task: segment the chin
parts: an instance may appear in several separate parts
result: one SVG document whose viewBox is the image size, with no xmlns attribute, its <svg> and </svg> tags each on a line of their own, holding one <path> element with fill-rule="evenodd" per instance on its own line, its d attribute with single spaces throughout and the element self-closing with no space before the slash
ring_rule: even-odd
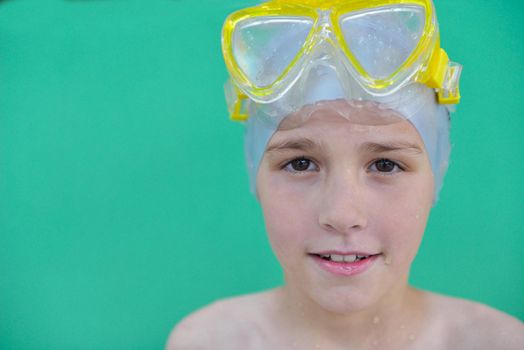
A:
<svg viewBox="0 0 524 350">
<path fill-rule="evenodd" d="M 380 298 L 381 297 L 374 292 L 370 292 L 369 290 L 362 290 L 347 286 L 338 286 L 340 287 L 316 288 L 306 292 L 310 299 L 320 307 L 326 311 L 331 313 L 343 315 L 362 311 L 371 307 L 377 303 Z"/>
</svg>

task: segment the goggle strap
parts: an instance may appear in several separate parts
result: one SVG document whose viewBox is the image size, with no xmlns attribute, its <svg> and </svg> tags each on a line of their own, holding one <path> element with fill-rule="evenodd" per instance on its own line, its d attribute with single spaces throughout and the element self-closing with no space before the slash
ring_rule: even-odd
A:
<svg viewBox="0 0 524 350">
<path fill-rule="evenodd" d="M 461 96 L 460 95 L 459 82 L 462 69 L 462 65 L 454 62 L 449 62 L 447 67 L 445 79 L 442 87 L 438 91 L 438 102 L 441 104 L 459 104 Z"/>
<path fill-rule="evenodd" d="M 243 122 L 248 120 L 249 116 L 247 112 L 247 105 L 246 103 L 248 99 L 247 95 L 246 95 L 239 90 L 241 89 L 236 88 L 236 97 L 237 97 L 234 104 L 233 110 L 230 116 L 230 120 L 236 121 Z"/>
<path fill-rule="evenodd" d="M 426 79 L 424 82 L 425 85 L 432 88 L 439 89 L 443 86 L 449 62 L 448 54 L 440 47 L 436 47 L 432 55 L 427 68 Z"/>
</svg>

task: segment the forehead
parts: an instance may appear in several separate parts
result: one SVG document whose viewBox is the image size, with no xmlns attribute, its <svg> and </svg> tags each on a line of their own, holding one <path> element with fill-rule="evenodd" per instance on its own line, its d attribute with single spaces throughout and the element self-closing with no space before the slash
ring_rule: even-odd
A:
<svg viewBox="0 0 524 350">
<path fill-rule="evenodd" d="M 342 117 L 354 124 L 369 125 L 385 125 L 395 123 L 405 119 L 401 114 L 393 110 L 385 108 L 376 103 L 368 101 L 348 101 L 341 99 L 336 100 L 322 101 L 302 107 L 299 111 L 292 114 L 283 119 L 277 130 L 285 130 L 295 128 L 300 126 L 311 120 L 320 118 L 325 119 L 336 117 Z"/>
<path fill-rule="evenodd" d="M 351 103 L 341 100 L 318 103 L 304 107 L 299 111 L 285 118 L 281 123 L 270 141 L 270 145 L 283 139 L 304 137 L 315 139 L 320 139 L 323 143 L 385 141 L 407 141 L 418 144 L 423 148 L 423 143 L 414 126 L 400 114 L 392 110 L 382 108 L 377 104 L 368 102 L 356 103 Z"/>
</svg>

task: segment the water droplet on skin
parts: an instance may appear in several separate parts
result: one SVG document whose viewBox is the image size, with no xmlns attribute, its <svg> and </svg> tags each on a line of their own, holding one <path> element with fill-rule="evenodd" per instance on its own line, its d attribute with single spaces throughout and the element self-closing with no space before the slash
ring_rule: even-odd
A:
<svg viewBox="0 0 524 350">
<path fill-rule="evenodd" d="M 414 341 L 415 340 L 415 336 L 412 334 L 410 334 L 408 338 L 410 341 Z"/>
<path fill-rule="evenodd" d="M 384 261 L 386 265 L 390 265 L 392 261 L 391 257 L 390 256 L 386 256 L 385 261 Z"/>
<path fill-rule="evenodd" d="M 400 329 L 405 329 L 406 327 L 406 326 L 402 324 L 400 327 Z"/>
<path fill-rule="evenodd" d="M 376 316 L 373 318 L 373 324 L 378 324 L 380 321 L 380 317 Z"/>
</svg>

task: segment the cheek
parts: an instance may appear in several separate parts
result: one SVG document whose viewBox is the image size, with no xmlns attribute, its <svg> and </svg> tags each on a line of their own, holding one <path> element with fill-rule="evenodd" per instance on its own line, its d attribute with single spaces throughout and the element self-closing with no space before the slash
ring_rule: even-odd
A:
<svg viewBox="0 0 524 350">
<path fill-rule="evenodd" d="M 298 248 L 299 244 L 303 239 L 303 229 L 302 225 L 304 218 L 301 210 L 291 203 L 285 200 L 280 200 L 276 197 L 275 200 L 267 201 L 261 201 L 266 229 L 270 242 L 277 256 L 282 256 Z"/>
<path fill-rule="evenodd" d="M 408 269 L 418 251 L 424 232 L 429 214 L 432 204 L 432 194 L 433 189 L 431 181 L 424 181 L 420 183 L 414 182 L 411 186 L 395 196 L 394 202 L 386 202 L 376 208 L 374 212 L 374 221 L 378 223 L 378 230 L 381 234 L 385 246 L 384 248 L 391 258 L 393 260 L 404 269 Z"/>
<path fill-rule="evenodd" d="M 280 190 L 280 187 L 273 183 L 270 190 L 261 188 L 259 199 L 262 207 L 267 234 L 270 242 L 275 254 L 284 266 L 289 265 L 291 260 L 304 253 L 307 243 L 309 232 L 314 225 L 311 219 L 313 215 L 308 205 L 309 202 L 303 198 L 295 200 L 293 194 L 285 191 Z"/>
</svg>

